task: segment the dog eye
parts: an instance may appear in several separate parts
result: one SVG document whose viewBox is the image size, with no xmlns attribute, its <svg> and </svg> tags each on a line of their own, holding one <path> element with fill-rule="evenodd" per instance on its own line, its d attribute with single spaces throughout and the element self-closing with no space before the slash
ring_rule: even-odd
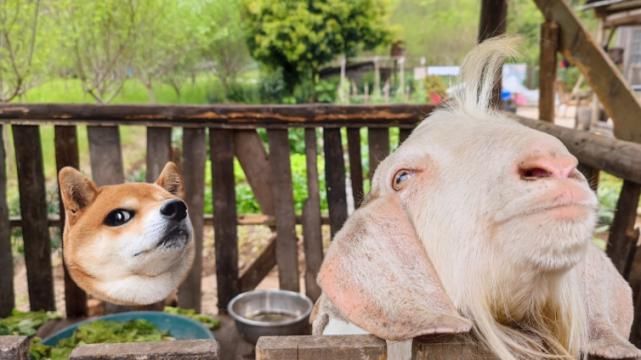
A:
<svg viewBox="0 0 641 360">
<path fill-rule="evenodd" d="M 401 169 L 395 173 L 392 183 L 392 188 L 397 191 L 402 190 L 405 185 L 406 184 L 408 179 L 409 179 L 414 175 L 414 171 L 406 169 Z"/>
<path fill-rule="evenodd" d="M 116 209 L 109 213 L 105 219 L 104 223 L 108 226 L 119 226 L 125 224 L 133 218 L 134 214 L 133 212 L 128 210 L 122 209 Z"/>
</svg>

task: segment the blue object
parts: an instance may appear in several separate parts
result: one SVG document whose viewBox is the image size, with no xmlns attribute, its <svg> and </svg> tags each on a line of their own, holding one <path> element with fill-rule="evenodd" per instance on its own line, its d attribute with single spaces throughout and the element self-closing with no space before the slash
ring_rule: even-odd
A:
<svg viewBox="0 0 641 360">
<path fill-rule="evenodd" d="M 512 95 L 512 93 L 510 91 L 506 90 L 502 90 L 500 96 L 501 100 L 503 101 L 507 101 L 511 99 Z"/>
<path fill-rule="evenodd" d="M 67 327 L 44 339 L 42 344 L 50 346 L 54 346 L 61 340 L 72 336 L 73 333 L 79 326 L 100 320 L 106 320 L 120 322 L 124 322 L 137 319 L 144 319 L 154 324 L 159 330 L 169 332 L 172 337 L 178 340 L 214 339 L 213 334 L 201 323 L 186 317 L 157 311 L 133 311 L 131 312 L 117 313 L 82 321 Z"/>
</svg>

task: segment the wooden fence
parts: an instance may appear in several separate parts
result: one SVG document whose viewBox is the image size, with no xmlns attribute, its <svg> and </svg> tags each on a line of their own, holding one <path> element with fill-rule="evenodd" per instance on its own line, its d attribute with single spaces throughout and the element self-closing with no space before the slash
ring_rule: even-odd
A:
<svg viewBox="0 0 641 360">
<path fill-rule="evenodd" d="M 295 225 L 302 224 L 305 262 L 305 286 L 307 295 L 315 299 L 320 291 L 314 280 L 322 260 L 321 223 L 328 224 L 333 235 L 347 219 L 346 178 L 350 179 L 355 206 L 362 200 L 364 178 L 360 128 L 368 128 L 369 168 L 373 169 L 390 151 L 390 128 L 398 127 L 400 141 L 407 137 L 412 128 L 433 109 L 429 106 L 341 106 L 319 105 L 296 106 L 137 106 L 57 105 L 0 105 L 0 123 L 12 126 L 19 184 L 21 219 L 9 219 L 6 204 L 5 146 L 0 146 L 0 264 L 10 264 L 9 226 L 22 226 L 30 305 L 32 309 L 54 310 L 50 248 L 49 227 L 62 225 L 59 217 L 48 217 L 39 126 L 53 123 L 55 130 L 56 167 L 79 166 L 77 125 L 88 124 L 90 159 L 93 177 L 98 184 L 118 183 L 124 179 L 118 125 L 143 125 L 147 127 L 147 179 L 154 179 L 170 155 L 171 127 L 182 127 L 182 164 L 186 185 L 186 200 L 189 204 L 199 256 L 189 277 L 178 291 L 179 306 L 200 309 L 203 230 L 205 226 L 214 225 L 218 304 L 222 310 L 237 292 L 253 289 L 277 264 L 280 288 L 300 291 Z M 607 251 L 617 267 L 632 284 L 637 302 L 641 277 L 641 252 L 636 253 L 638 233 L 635 223 L 641 185 L 641 145 L 560 127 L 541 121 L 515 117 L 516 121 L 559 137 L 580 160 L 582 170 L 596 186 L 599 169 L 624 179 L 608 241 Z M 304 127 L 305 137 L 308 197 L 301 215 L 294 211 L 288 128 Z M 264 251 L 240 274 L 238 264 L 238 234 L 234 224 L 270 224 L 275 230 L 275 236 Z M 235 207 L 234 156 L 239 160 L 263 213 L 240 217 Z M 86 297 L 67 276 L 65 282 L 66 313 L 70 317 L 86 316 Z M 0 275 L 0 315 L 7 313 L 14 305 L 11 267 L 4 265 Z M 211 159 L 213 216 L 203 212 L 206 159 Z M 317 128 L 322 132 L 326 188 L 319 188 Z M 326 191 L 329 211 L 327 218 L 320 212 L 320 191 Z M 266 150 L 256 131 L 265 127 L 269 142 Z M 633 339 L 640 338 L 638 321 L 635 321 Z"/>
</svg>

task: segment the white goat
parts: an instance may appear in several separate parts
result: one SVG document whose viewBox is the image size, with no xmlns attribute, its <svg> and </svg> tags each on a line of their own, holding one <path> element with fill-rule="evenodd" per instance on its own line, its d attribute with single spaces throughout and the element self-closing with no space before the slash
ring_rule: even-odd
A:
<svg viewBox="0 0 641 360">
<path fill-rule="evenodd" d="M 389 341 L 391 351 L 402 350 L 405 355 L 388 355 L 391 360 L 409 356 L 408 339 L 424 334 L 468 332 L 471 328 L 477 338 L 501 359 L 576 358 L 588 354 L 612 358 L 641 356 L 641 352 L 627 341 L 633 317 L 631 290 L 602 251 L 591 244 L 596 215 L 597 201 L 584 176 L 576 170 L 577 160 L 558 139 L 523 126 L 490 109 L 489 103 L 496 73 L 505 57 L 513 54 L 514 38 L 499 38 L 485 41 L 468 55 L 463 65 L 461 89 L 447 108 L 436 111 L 417 127 L 408 139 L 376 169 L 368 199 L 348 220 L 329 248 L 318 278 L 323 293 L 317 305 L 314 333 L 322 334 L 371 333 Z"/>
</svg>

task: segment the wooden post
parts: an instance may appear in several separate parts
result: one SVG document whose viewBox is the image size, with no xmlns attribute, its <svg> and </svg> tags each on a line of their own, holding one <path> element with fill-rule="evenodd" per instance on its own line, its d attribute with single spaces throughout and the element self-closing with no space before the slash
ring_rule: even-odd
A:
<svg viewBox="0 0 641 360">
<path fill-rule="evenodd" d="M 171 139 L 172 128 L 168 127 L 147 127 L 146 130 L 147 134 L 146 151 L 146 182 L 154 182 L 160 174 L 165 164 L 172 158 Z"/>
<path fill-rule="evenodd" d="M 299 281 L 297 246 L 297 241 L 295 227 L 296 223 L 294 206 L 288 133 L 288 129 L 268 129 L 270 154 L 269 158 L 271 167 L 272 181 L 272 192 L 275 201 L 274 206 L 277 236 L 276 247 L 276 258 L 278 266 L 279 288 L 298 292 L 300 288 Z"/>
<path fill-rule="evenodd" d="M 638 238 L 638 234 L 635 230 L 635 225 L 637 214 L 637 210 L 641 193 L 641 186 L 626 180 L 623 184 L 617 203 L 615 215 L 612 223 L 610 227 L 610 235 L 607 243 L 606 252 L 620 273 L 625 274 L 626 267 L 629 270 L 629 263 L 632 259 Z"/>
<path fill-rule="evenodd" d="M 46 193 L 40 135 L 38 125 L 12 126 L 16 158 L 20 199 L 20 206 L 23 223 L 22 227 L 30 307 L 31 311 L 40 310 L 55 310 L 55 301 L 53 289 L 53 283 L 50 240 L 47 215 Z"/>
<path fill-rule="evenodd" d="M 408 138 L 413 130 L 413 128 L 400 128 L 399 131 L 399 146 Z"/>
<path fill-rule="evenodd" d="M 183 128 L 183 156 L 181 172 L 183 176 L 185 188 L 185 200 L 188 206 L 190 219 L 193 227 L 193 238 L 195 245 L 195 256 L 193 265 L 187 277 L 178 289 L 178 305 L 183 308 L 190 308 L 200 312 L 201 308 L 202 253 L 203 251 L 204 217 L 205 164 L 207 157 L 206 128 Z"/>
<path fill-rule="evenodd" d="M 306 200 L 303 209 L 302 219 L 303 225 L 303 235 L 305 258 L 305 283 L 306 295 L 314 301 L 320 296 L 321 290 L 316 282 L 316 278 L 323 259 L 323 250 L 321 220 L 320 197 L 319 191 L 317 159 L 318 154 L 317 149 L 316 132 L 315 128 L 305 128 L 305 135 L 306 161 L 308 198 Z"/>
<path fill-rule="evenodd" d="M 117 126 L 107 126 L 103 127 L 89 126 L 87 128 L 89 144 L 91 168 L 93 181 L 99 186 L 106 185 L 124 183 L 124 172 L 120 142 L 119 130 Z"/>
<path fill-rule="evenodd" d="M 481 12 L 479 25 L 478 40 L 479 43 L 487 39 L 492 38 L 505 33 L 507 26 L 507 0 L 482 0 L 481 5 Z M 493 91 L 493 94 L 491 104 L 495 107 L 500 106 L 501 80 L 501 75 L 500 71 L 497 75 L 497 81 Z"/>
<path fill-rule="evenodd" d="M 545 21 L 541 26 L 540 55 L 539 87 L 540 91 L 539 102 L 539 117 L 541 120 L 553 123 L 555 118 L 555 88 L 557 68 L 557 54 L 559 38 L 559 28 L 557 23 L 549 21 Z"/>
<path fill-rule="evenodd" d="M 358 208 L 363 200 L 365 195 L 364 193 L 363 180 L 362 158 L 361 151 L 361 145 L 360 128 L 347 128 L 348 153 L 349 161 L 349 168 L 353 199 L 354 203 L 354 208 Z"/>
<path fill-rule="evenodd" d="M 56 167 L 58 173 L 64 166 L 70 166 L 79 169 L 79 156 L 78 147 L 77 130 L 75 126 L 54 126 L 55 138 Z M 87 316 L 87 297 L 84 291 L 73 281 L 68 272 L 63 258 L 64 279 L 65 289 L 65 306 L 67 318 L 78 318 Z M 61 237 L 64 233 L 65 223 L 65 213 L 62 201 L 60 200 L 59 204 L 60 223 Z M 58 188 L 58 196 L 61 200 L 60 189 Z"/>
<path fill-rule="evenodd" d="M 239 130 L 235 129 L 233 133 L 234 135 L 234 153 L 244 171 L 247 180 L 261 209 L 263 214 L 274 215 L 274 202 L 272 194 L 272 187 L 271 172 L 269 158 L 262 141 L 256 130 L 252 129 L 248 130 Z"/>
<path fill-rule="evenodd" d="M 368 131 L 369 159 L 369 171 L 368 178 L 371 180 L 379 163 L 389 155 L 390 151 L 389 128 L 369 128 Z"/>
<path fill-rule="evenodd" d="M 217 283 L 218 307 L 220 312 L 226 313 L 227 304 L 238 293 L 239 287 L 237 220 L 236 198 L 233 159 L 233 130 L 221 129 L 216 130 L 209 128 L 210 137 L 211 161 L 213 180 L 214 226 L 215 234 L 216 272 Z"/>
<path fill-rule="evenodd" d="M 347 209 L 345 185 L 346 180 L 345 175 L 345 167 L 340 129 L 338 128 L 323 128 L 325 163 L 325 171 L 327 198 L 329 208 L 330 230 L 332 238 L 340 230 L 347 218 Z"/>
<path fill-rule="evenodd" d="M 6 164 L 6 155 L 3 136 L 3 128 L 0 124 L 0 264 L 3 264 L 3 271 L 0 271 L 0 300 L 0 318 L 10 314 L 15 305 L 15 299 L 13 281 L 13 263 L 11 241 L 11 232 L 9 220 L 9 211 L 6 196 L 7 187 Z"/>
</svg>

